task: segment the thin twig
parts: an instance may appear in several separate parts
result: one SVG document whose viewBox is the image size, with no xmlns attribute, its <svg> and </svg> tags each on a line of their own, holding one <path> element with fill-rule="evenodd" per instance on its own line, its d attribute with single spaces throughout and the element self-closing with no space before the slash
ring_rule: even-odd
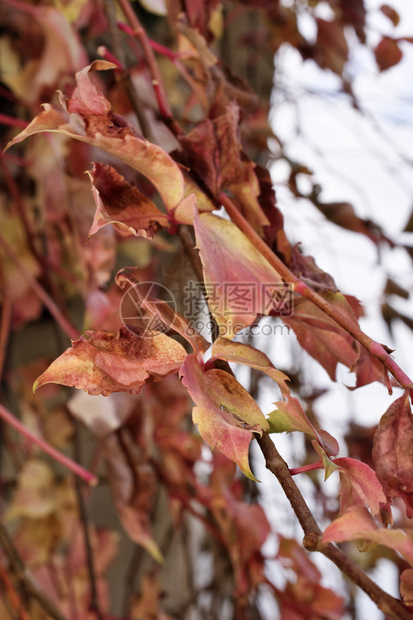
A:
<svg viewBox="0 0 413 620">
<path fill-rule="evenodd" d="M 36 445 L 55 460 L 73 472 L 77 476 L 83 479 L 84 481 L 93 486 L 98 483 L 98 478 L 68 457 L 60 452 L 43 439 L 35 435 L 9 411 L 5 407 L 0 404 L 0 417 L 11 426 L 15 429 L 32 443 Z"/>
<path fill-rule="evenodd" d="M 285 281 L 293 284 L 293 290 L 305 297 L 335 321 L 358 342 L 368 350 L 370 354 L 378 358 L 403 388 L 412 390 L 413 382 L 396 363 L 384 346 L 376 342 L 362 331 L 355 322 L 348 318 L 302 281 L 290 270 L 255 231 L 237 208 L 231 199 L 226 194 L 220 193 L 220 200 L 231 218 L 278 273 Z"/>
<path fill-rule="evenodd" d="M 120 39 L 116 16 L 116 9 L 114 0 L 104 0 L 105 12 L 107 16 L 109 25 L 109 30 L 113 52 L 116 57 L 121 63 L 123 71 L 117 74 L 121 82 L 123 83 L 129 98 L 130 102 L 138 120 L 143 136 L 151 142 L 155 142 L 155 140 L 141 101 L 137 94 L 129 72 L 126 68 L 126 56 L 123 48 Z"/>
<path fill-rule="evenodd" d="M 1 317 L 0 322 L 0 381 L 3 375 L 5 361 L 8 343 L 10 332 L 10 328 L 12 313 L 12 302 L 11 298 L 6 294 L 2 303 Z"/>
<path fill-rule="evenodd" d="M 141 564 L 145 552 L 142 546 L 135 545 L 135 546 L 124 581 L 124 591 L 122 607 L 122 617 L 129 618 L 132 597 L 134 593 L 135 588 L 136 574 Z"/>
<path fill-rule="evenodd" d="M 266 466 L 277 478 L 297 517 L 304 532 L 304 546 L 309 551 L 318 551 L 333 562 L 349 579 L 363 590 L 376 604 L 383 612 L 396 620 L 411 620 L 412 616 L 402 603 L 384 591 L 368 577 L 364 571 L 344 554 L 334 545 L 330 543 L 323 543 L 321 539 L 322 533 L 294 480 L 291 475 L 285 462 L 280 455 L 268 433 L 263 433 L 262 437 L 257 439 L 258 443 L 265 458 Z"/>
<path fill-rule="evenodd" d="M 89 520 L 85 503 L 80 479 L 76 476 L 75 481 L 75 487 L 79 510 L 79 514 L 83 532 L 87 567 L 91 593 L 89 609 L 96 614 L 97 620 L 104 620 L 104 616 L 100 609 L 94 561 L 92 545 L 90 539 L 89 524 Z M 81 462 L 80 439 L 80 431 L 78 419 L 73 418 L 74 434 L 74 454 L 75 460 L 79 463 Z"/>
<path fill-rule="evenodd" d="M 30 619 L 24 607 L 20 597 L 12 581 L 6 571 L 1 562 L 0 563 L 0 581 L 2 581 L 4 585 L 5 589 L 13 607 L 17 613 L 19 620 L 30 620 Z"/>
<path fill-rule="evenodd" d="M 66 620 L 54 603 L 45 593 L 45 592 L 38 587 L 30 573 L 25 566 L 8 533 L 4 526 L 0 521 L 0 544 L 10 563 L 16 575 L 18 580 L 28 595 L 36 600 L 53 620 Z"/>
<path fill-rule="evenodd" d="M 182 131 L 173 116 L 166 93 L 162 78 L 155 55 L 146 32 L 140 22 L 129 1 L 130 0 L 117 0 L 134 31 L 134 36 L 140 43 L 145 56 L 152 79 L 152 84 L 162 119 L 172 132 L 177 136 L 182 135 Z"/>
<path fill-rule="evenodd" d="M 75 328 L 62 313 L 46 291 L 33 276 L 29 273 L 20 259 L 1 234 L 0 235 L 0 245 L 16 266 L 25 280 L 35 292 L 63 330 L 71 340 L 77 340 L 79 337 L 79 333 Z"/>
</svg>

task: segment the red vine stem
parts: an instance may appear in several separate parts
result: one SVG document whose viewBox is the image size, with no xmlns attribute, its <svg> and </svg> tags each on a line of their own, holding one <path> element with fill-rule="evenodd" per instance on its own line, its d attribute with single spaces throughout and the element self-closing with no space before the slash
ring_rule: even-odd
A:
<svg viewBox="0 0 413 620">
<path fill-rule="evenodd" d="M 10 327 L 12 316 L 12 300 L 6 295 L 2 302 L 2 312 L 0 322 L 0 380 L 2 379 L 3 373 L 9 336 L 10 331 Z"/>
<path fill-rule="evenodd" d="M 305 465 L 295 468 L 290 468 L 289 471 L 290 475 L 292 476 L 310 471 L 314 471 L 316 470 L 323 469 L 324 467 L 323 463 L 319 460 L 318 462 Z"/>
<path fill-rule="evenodd" d="M 0 114 L 0 124 L 7 125 L 7 126 L 19 128 L 23 128 L 23 129 L 27 127 L 29 123 L 26 121 L 12 117 L 8 115 L 1 113 Z"/>
<path fill-rule="evenodd" d="M 80 334 L 79 333 L 62 313 L 50 296 L 34 277 L 29 273 L 18 256 L 6 241 L 0 233 L 0 246 L 15 264 L 26 281 L 39 297 L 55 319 L 58 324 L 71 340 L 77 340 Z"/>
<path fill-rule="evenodd" d="M 333 562 L 350 580 L 361 588 L 376 604 L 383 613 L 397 620 L 407 620 L 412 618 L 411 614 L 402 603 L 383 590 L 375 583 L 369 577 L 355 562 L 350 559 L 337 547 L 331 543 L 323 543 L 322 538 L 322 533 L 294 480 L 291 475 L 287 465 L 279 453 L 273 441 L 268 434 L 264 432 L 261 438 L 257 437 L 258 443 L 265 458 L 266 466 L 278 480 L 298 519 L 305 535 L 303 543 L 305 548 L 309 551 L 318 551 Z"/>
<path fill-rule="evenodd" d="M 90 485 L 95 486 L 98 482 L 98 478 L 68 457 L 57 450 L 47 442 L 35 435 L 9 411 L 5 407 L 0 404 L 0 417 L 7 423 L 15 429 L 32 443 L 36 445 L 54 459 L 70 470 L 76 475 L 81 478 Z"/>
<path fill-rule="evenodd" d="M 182 131 L 173 116 L 165 90 L 162 78 L 155 55 L 148 37 L 129 1 L 130 0 L 118 0 L 119 5 L 123 11 L 129 23 L 133 29 L 133 36 L 139 41 L 147 61 L 150 73 L 152 77 L 152 84 L 157 101 L 160 113 L 163 120 L 176 136 L 181 135 Z"/>
<path fill-rule="evenodd" d="M 30 620 L 29 616 L 24 608 L 21 600 L 17 591 L 9 577 L 1 562 L 0 563 L 0 579 L 3 583 L 7 594 L 20 620 Z"/>
<path fill-rule="evenodd" d="M 410 379 L 391 357 L 384 346 L 376 342 L 362 331 L 354 322 L 343 314 L 297 277 L 289 269 L 256 232 L 238 209 L 232 200 L 221 191 L 219 198 L 227 213 L 260 252 L 285 281 L 293 284 L 293 290 L 309 300 L 335 321 L 358 342 L 368 350 L 370 354 L 379 359 L 385 367 L 404 389 L 413 389 L 413 383 Z"/>
</svg>

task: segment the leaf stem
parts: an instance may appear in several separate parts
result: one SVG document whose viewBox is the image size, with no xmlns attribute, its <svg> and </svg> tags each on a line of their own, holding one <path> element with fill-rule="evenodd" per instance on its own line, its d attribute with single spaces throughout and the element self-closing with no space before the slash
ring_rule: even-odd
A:
<svg viewBox="0 0 413 620">
<path fill-rule="evenodd" d="M 306 298 L 319 308 L 327 315 L 334 320 L 358 342 L 368 350 L 370 354 L 379 359 L 385 367 L 404 389 L 413 389 L 412 381 L 397 364 L 387 351 L 384 346 L 376 342 L 362 331 L 355 322 L 348 318 L 302 281 L 290 270 L 255 231 L 237 208 L 233 201 L 221 191 L 219 198 L 222 204 L 231 218 L 284 280 L 294 285 L 293 290 Z"/>
<path fill-rule="evenodd" d="M 295 468 L 290 468 L 289 471 L 291 476 L 292 476 L 310 471 L 314 471 L 319 469 L 323 469 L 323 465 L 321 461 L 319 461 L 315 463 L 312 463 Z"/>
<path fill-rule="evenodd" d="M 0 417 L 7 423 L 25 437 L 32 443 L 36 445 L 54 459 L 73 472 L 77 476 L 83 479 L 84 481 L 93 486 L 97 484 L 98 478 L 68 457 L 60 452 L 43 439 L 35 435 L 9 411 L 5 407 L 0 404 Z"/>
<path fill-rule="evenodd" d="M 333 562 L 349 579 L 363 590 L 376 604 L 379 609 L 396 620 L 407 620 L 412 618 L 411 614 L 401 602 L 384 591 L 375 583 L 369 577 L 360 567 L 346 556 L 341 550 L 331 543 L 323 543 L 321 539 L 322 533 L 294 480 L 293 479 L 287 465 L 279 453 L 268 433 L 264 432 L 261 438 L 257 436 L 257 440 L 266 461 L 266 466 L 277 478 L 295 513 L 305 534 L 303 544 L 308 551 L 318 551 Z"/>
</svg>

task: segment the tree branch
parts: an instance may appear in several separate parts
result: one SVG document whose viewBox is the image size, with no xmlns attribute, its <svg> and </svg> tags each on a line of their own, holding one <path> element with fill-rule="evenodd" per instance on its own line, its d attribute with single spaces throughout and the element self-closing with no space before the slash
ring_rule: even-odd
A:
<svg viewBox="0 0 413 620">
<path fill-rule="evenodd" d="M 267 433 L 263 433 L 262 437 L 257 437 L 258 443 L 265 458 L 267 468 L 276 476 L 296 515 L 304 532 L 304 547 L 309 551 L 318 551 L 333 562 L 350 580 L 358 586 L 375 602 L 379 609 L 396 620 L 411 620 L 412 616 L 402 603 L 381 589 L 378 585 L 374 583 L 362 569 L 345 555 L 341 550 L 331 543 L 323 543 L 321 539 L 322 533 L 294 480 L 291 475 L 287 465 L 280 455 L 273 441 Z"/>
<path fill-rule="evenodd" d="M 28 595 L 36 600 L 53 620 L 66 620 L 54 603 L 37 585 L 31 575 L 26 568 L 7 531 L 3 524 L 0 521 L 0 544 L 9 561 L 11 566 L 16 574 L 18 580 Z"/>
<path fill-rule="evenodd" d="M 36 445 L 55 460 L 72 471 L 77 476 L 78 476 L 84 480 L 89 484 L 93 486 L 97 484 L 98 480 L 96 476 L 88 471 L 68 457 L 60 452 L 43 439 L 35 435 L 9 411 L 0 404 L 0 417 L 7 423 L 14 428 L 32 443 Z"/>
<path fill-rule="evenodd" d="M 71 324 L 45 290 L 33 276 L 29 273 L 20 259 L 1 234 L 0 235 L 0 246 L 14 263 L 23 277 L 29 285 L 35 292 L 55 319 L 58 324 L 71 340 L 77 340 L 79 337 L 79 333 L 75 327 Z"/>
<path fill-rule="evenodd" d="M 292 283 L 295 291 L 311 301 L 327 315 L 334 320 L 358 342 L 368 350 L 370 354 L 377 357 L 403 388 L 413 390 L 413 382 L 396 363 L 386 350 L 386 348 L 369 337 L 348 318 L 302 281 L 289 269 L 256 232 L 228 196 L 221 191 L 220 200 L 231 218 L 272 266 L 286 282 Z"/>
</svg>

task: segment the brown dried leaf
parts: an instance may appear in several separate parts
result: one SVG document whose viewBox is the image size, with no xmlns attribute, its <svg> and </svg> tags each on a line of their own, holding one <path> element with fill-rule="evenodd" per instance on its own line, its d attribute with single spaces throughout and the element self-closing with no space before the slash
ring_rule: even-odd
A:
<svg viewBox="0 0 413 620">
<path fill-rule="evenodd" d="M 182 145 L 188 157 L 188 162 L 191 167 L 210 189 L 217 198 L 221 189 L 225 188 L 231 191 L 239 201 L 246 217 L 255 228 L 259 229 L 263 226 L 268 226 L 269 222 L 262 210 L 258 200 L 260 189 L 257 177 L 254 171 L 255 165 L 242 153 L 239 134 L 240 111 L 237 104 L 233 103 L 226 107 L 226 112 L 213 120 L 207 119 L 198 124 L 196 128 L 180 139 Z"/>
<path fill-rule="evenodd" d="M 372 455 L 377 475 L 383 486 L 384 492 L 389 499 L 399 497 L 404 501 L 408 517 L 413 517 L 413 481 L 412 476 L 413 450 L 413 420 L 409 400 L 409 395 L 407 390 L 404 395 L 393 403 L 382 417 L 374 438 Z"/>
<path fill-rule="evenodd" d="M 145 383 L 158 380 L 177 371 L 183 363 L 186 353 L 184 348 L 176 341 L 161 333 L 145 339 L 123 326 L 117 335 L 102 330 L 88 331 L 76 341 L 58 358 L 50 366 L 35 382 L 34 390 L 47 383 L 57 383 L 86 390 L 91 395 L 103 394 L 105 397 L 113 392 L 126 392 L 137 395 Z"/>
<path fill-rule="evenodd" d="M 152 239 L 157 232 L 168 225 L 167 215 L 159 210 L 156 205 L 136 188 L 131 185 L 111 166 L 95 163 L 91 172 L 88 172 L 92 185 L 92 193 L 97 207 L 93 223 L 89 233 L 89 237 L 93 235 L 105 225 L 110 224 L 123 236 L 140 236 Z"/>
<path fill-rule="evenodd" d="M 392 38 L 384 36 L 377 46 L 374 51 L 376 59 L 377 64 L 381 72 L 389 69 L 399 63 L 402 58 L 403 54 L 396 40 Z"/>
<path fill-rule="evenodd" d="M 183 195 L 183 177 L 179 167 L 162 148 L 139 137 L 131 126 L 121 117 L 114 114 L 109 102 L 97 89 L 90 77 L 90 73 L 97 70 L 113 69 L 117 66 L 102 60 L 97 60 L 76 74 L 77 87 L 70 99 L 66 101 L 60 92 L 60 105 L 43 104 L 44 110 L 17 136 L 8 144 L 6 148 L 20 142 L 29 136 L 44 131 L 52 131 L 66 135 L 106 151 L 138 171 L 150 180 L 161 196 L 167 208 L 172 209 L 178 205 Z"/>
</svg>

